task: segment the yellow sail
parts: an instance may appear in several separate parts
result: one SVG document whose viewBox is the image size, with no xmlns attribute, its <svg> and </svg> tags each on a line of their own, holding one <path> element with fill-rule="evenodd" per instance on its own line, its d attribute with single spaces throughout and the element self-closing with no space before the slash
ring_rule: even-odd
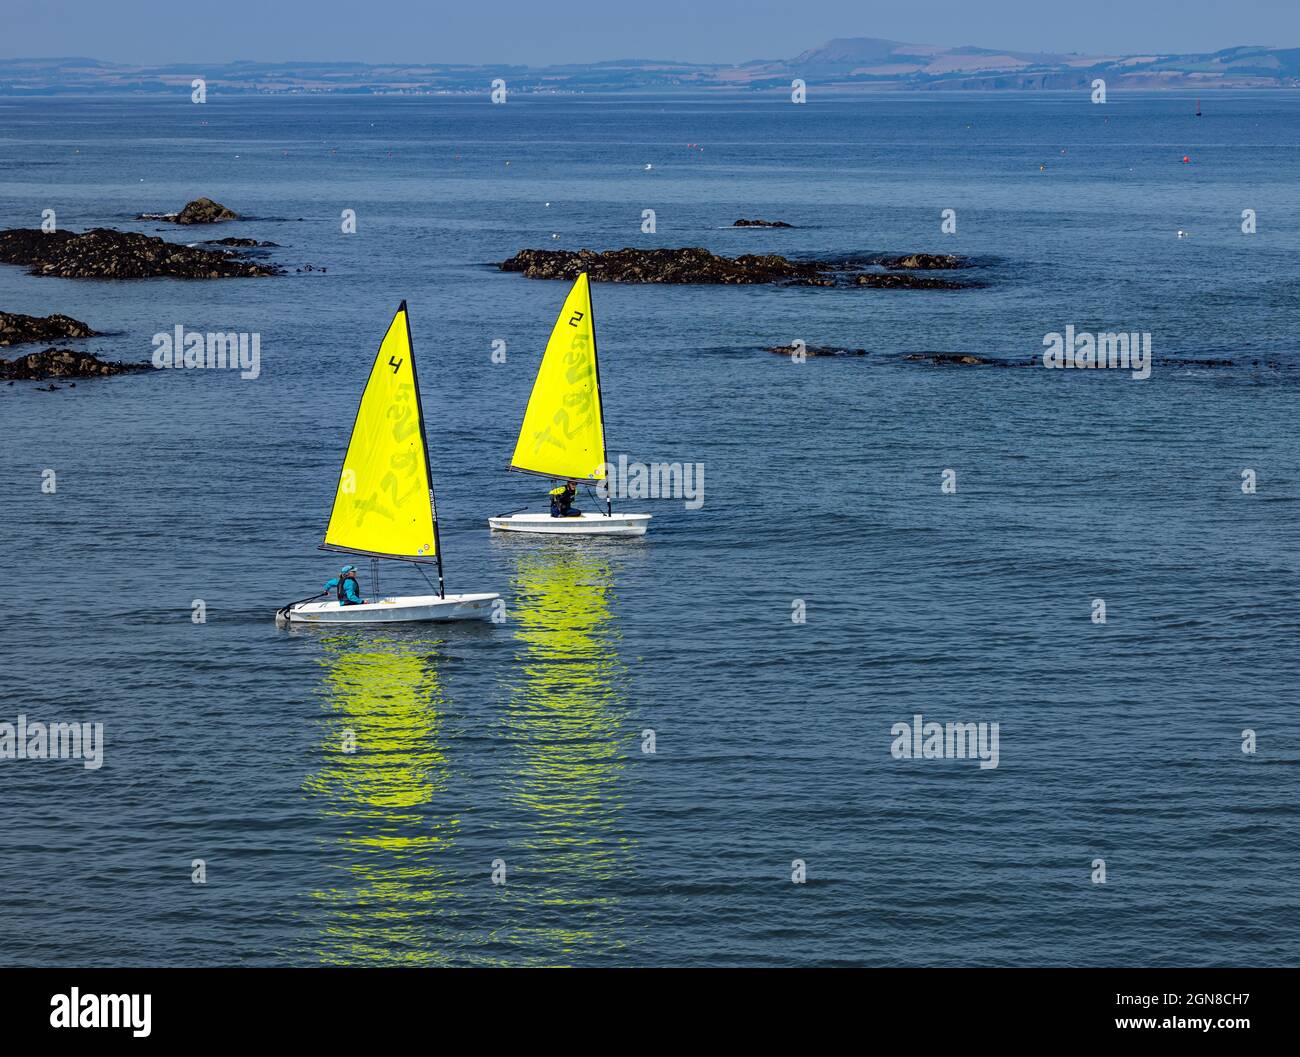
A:
<svg viewBox="0 0 1300 1057">
<path fill-rule="evenodd" d="M 582 272 L 574 283 L 552 332 L 534 384 L 511 463 L 511 468 L 558 479 L 603 481 L 606 458 L 603 419 L 597 365 L 595 335 L 588 276 Z"/>
<path fill-rule="evenodd" d="M 436 523 L 414 358 L 405 301 L 398 310 L 381 345 L 362 396 L 339 481 L 324 544 L 327 548 L 408 560 L 433 560 L 436 555 Z"/>
</svg>

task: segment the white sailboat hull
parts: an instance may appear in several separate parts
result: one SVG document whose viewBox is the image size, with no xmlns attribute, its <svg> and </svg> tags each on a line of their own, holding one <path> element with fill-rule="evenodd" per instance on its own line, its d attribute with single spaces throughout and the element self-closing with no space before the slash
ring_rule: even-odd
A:
<svg viewBox="0 0 1300 1057">
<path fill-rule="evenodd" d="M 579 516 L 567 517 L 553 517 L 548 513 L 525 513 L 489 518 L 489 524 L 492 530 L 557 535 L 605 535 L 636 536 L 645 535 L 652 515 L 636 513 L 632 514 L 618 513 L 611 516 L 583 511 Z"/>
<path fill-rule="evenodd" d="M 436 595 L 391 597 L 357 605 L 343 605 L 336 600 L 300 603 L 289 609 L 287 615 L 290 622 L 318 624 L 352 624 L 491 619 L 493 601 L 501 597 L 495 593 L 449 594 L 444 598 Z"/>
</svg>

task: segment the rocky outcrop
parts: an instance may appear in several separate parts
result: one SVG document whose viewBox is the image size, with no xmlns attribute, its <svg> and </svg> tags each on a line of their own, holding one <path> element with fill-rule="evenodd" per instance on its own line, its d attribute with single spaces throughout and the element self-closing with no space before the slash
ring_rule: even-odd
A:
<svg viewBox="0 0 1300 1057">
<path fill-rule="evenodd" d="M 174 222 L 181 225 L 208 224 L 238 219 L 238 214 L 223 205 L 205 197 L 201 197 L 188 203 L 176 216 Z"/>
<path fill-rule="evenodd" d="M 145 220 L 163 220 L 180 225 L 208 224 L 239 219 L 235 212 L 207 197 L 201 197 L 188 203 L 178 213 L 150 214 L 139 214 L 136 219 Z"/>
<path fill-rule="evenodd" d="M 802 347 L 803 355 L 810 357 L 858 357 L 867 355 L 867 349 L 852 349 L 835 346 L 806 345 Z M 766 347 L 763 351 L 788 356 L 793 356 L 799 351 L 800 346 L 792 344 L 787 346 Z"/>
<path fill-rule="evenodd" d="M 208 250 L 169 243 L 160 238 L 98 227 L 80 234 L 67 231 L 45 233 L 37 229 L 11 229 L 0 232 L 0 262 L 27 266 L 33 275 L 69 278 L 133 279 L 159 277 L 190 279 L 269 276 L 283 274 L 280 268 L 246 261 L 234 251 Z"/>
<path fill-rule="evenodd" d="M 78 339 L 98 336 L 86 323 L 57 313 L 46 317 L 38 317 L 14 313 L 0 312 L 0 347 L 32 342 L 46 342 L 64 339 Z"/>
<path fill-rule="evenodd" d="M 737 227 L 780 228 L 791 228 L 794 226 L 784 221 L 772 221 L 761 219 L 746 219 L 742 218 L 735 221 L 732 226 Z"/>
<path fill-rule="evenodd" d="M 1036 357 L 1020 360 L 989 358 L 967 353 L 937 352 L 920 352 L 904 355 L 902 359 L 908 362 L 924 363 L 939 366 L 988 366 L 1000 368 L 1008 368 L 1041 366 L 1041 357 Z"/>
<path fill-rule="evenodd" d="M 101 360 L 92 354 L 65 349 L 50 348 L 38 353 L 33 353 L 11 360 L 0 360 L 0 380 L 15 380 L 79 379 L 114 375 L 150 369 L 151 363 L 127 363 Z"/>
<path fill-rule="evenodd" d="M 879 262 L 873 257 L 834 261 L 800 260 L 777 255 L 744 255 L 733 258 L 719 256 L 699 247 L 674 249 L 623 249 L 599 252 L 586 249 L 576 251 L 527 249 L 498 265 L 502 271 L 522 273 L 526 278 L 572 280 L 585 270 L 593 281 L 636 283 L 710 284 L 782 284 L 812 286 L 870 286 L 949 289 L 978 285 L 954 280 L 866 270 Z"/>
<path fill-rule="evenodd" d="M 932 254 L 918 253 L 906 255 L 877 255 L 871 259 L 885 268 L 897 270 L 935 270 L 971 267 L 972 263 L 968 259 L 948 254 Z"/>
<path fill-rule="evenodd" d="M 499 265 L 502 271 L 519 272 L 531 279 L 572 279 L 585 270 L 593 281 L 646 283 L 760 284 L 818 276 L 818 269 L 815 264 L 796 262 L 777 255 L 728 258 L 715 255 L 703 248 L 649 249 L 625 248 L 601 252 L 585 249 L 578 251 L 524 250 Z"/>
<path fill-rule="evenodd" d="M 1235 361 L 1221 358 L 1186 359 L 1172 357 L 1161 357 L 1154 361 L 1154 366 L 1169 367 L 1185 367 L 1189 366 L 1202 367 L 1231 367 L 1236 365 Z M 1273 368 L 1279 365 L 1275 362 L 1267 362 L 1262 365 Z M 1262 361 L 1255 360 L 1250 362 L 1252 366 L 1260 366 Z"/>
<path fill-rule="evenodd" d="M 268 241 L 261 241 L 250 238 L 227 237 L 222 239 L 204 240 L 203 245 L 215 245 L 229 247 L 262 248 L 278 248 L 279 244 Z"/>
<path fill-rule="evenodd" d="M 971 354 L 928 352 L 926 353 L 913 353 L 905 355 L 903 359 L 909 362 L 923 362 L 941 365 L 996 365 L 1000 361 L 994 361 Z M 1006 365 L 1004 361 L 1001 365 Z"/>
<path fill-rule="evenodd" d="M 950 290 L 970 288 L 982 284 L 937 277 L 925 277 L 906 273 L 884 272 L 865 272 L 854 275 L 852 280 L 854 285 L 888 289 L 941 289 Z"/>
</svg>

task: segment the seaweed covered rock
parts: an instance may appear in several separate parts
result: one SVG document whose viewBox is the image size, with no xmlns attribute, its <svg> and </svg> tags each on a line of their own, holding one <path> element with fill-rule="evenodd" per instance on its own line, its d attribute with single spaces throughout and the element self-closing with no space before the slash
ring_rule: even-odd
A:
<svg viewBox="0 0 1300 1057">
<path fill-rule="evenodd" d="M 525 249 L 497 266 L 503 271 L 522 273 L 526 278 L 572 280 L 585 271 L 593 281 L 634 283 L 721 284 L 781 284 L 813 286 L 877 286 L 881 287 L 955 289 L 975 284 L 939 277 L 923 277 L 902 273 L 864 270 L 880 263 L 876 257 L 834 261 L 795 259 L 773 254 L 723 257 L 699 247 L 671 249 L 640 249 L 627 247 L 611 251 Z"/>
<path fill-rule="evenodd" d="M 903 359 L 910 362 L 923 362 L 942 365 L 990 365 L 993 361 L 971 354 L 933 352 L 935 353 L 913 353 L 905 355 Z"/>
<path fill-rule="evenodd" d="M 924 363 L 937 366 L 989 366 L 1001 368 L 1032 367 L 1040 365 L 1041 361 L 1035 357 L 1022 360 L 1016 360 L 1000 358 L 994 359 L 967 353 L 941 352 L 917 352 L 905 355 L 901 358 L 906 362 Z"/>
<path fill-rule="evenodd" d="M 209 224 L 238 219 L 238 214 L 221 204 L 207 197 L 201 197 L 186 204 L 180 212 L 168 218 L 174 223 L 184 225 Z"/>
<path fill-rule="evenodd" d="M 815 263 L 793 261 L 778 255 L 747 255 L 735 258 L 718 256 L 703 248 L 659 249 L 628 248 L 608 251 L 523 250 L 500 265 L 501 270 L 519 272 L 531 279 L 572 279 L 585 270 L 593 281 L 645 283 L 761 284 L 793 279 L 815 277 L 820 270 Z"/>
<path fill-rule="evenodd" d="M 764 351 L 792 357 L 798 354 L 808 357 L 859 357 L 867 355 L 867 350 L 860 348 L 855 349 L 836 346 L 808 345 L 803 344 L 792 344 L 783 346 L 765 347 Z"/>
<path fill-rule="evenodd" d="M 38 317 L 14 313 L 0 312 L 0 347 L 25 343 L 87 338 L 98 336 L 86 323 L 57 313 L 46 317 Z"/>
<path fill-rule="evenodd" d="M 968 288 L 978 284 L 941 277 L 921 276 L 906 273 L 888 272 L 865 272 L 854 275 L 853 280 L 855 285 L 887 289 L 941 289 L 952 290 Z"/>
<path fill-rule="evenodd" d="M 151 363 L 128 363 L 102 360 L 92 354 L 68 349 L 50 348 L 37 353 L 33 353 L 11 360 L 0 360 L 0 380 L 15 380 L 79 379 L 114 375 L 151 369 Z"/>
<path fill-rule="evenodd" d="M 97 227 L 82 233 L 63 231 L 48 233 L 35 229 L 11 229 L 0 231 L 0 262 L 27 266 L 32 275 L 71 278 L 132 279 L 159 277 L 195 279 L 274 276 L 282 273 L 278 267 L 246 261 L 235 251 L 209 250 L 170 243 L 160 238 Z"/>
<path fill-rule="evenodd" d="M 252 238 L 226 237 L 219 239 L 205 240 L 203 245 L 215 245 L 227 247 L 260 248 L 278 248 L 279 244 L 268 241 L 261 241 Z"/>
<path fill-rule="evenodd" d="M 949 254 L 934 254 L 916 253 L 905 255 L 879 255 L 873 259 L 886 268 L 898 270 L 937 270 L 970 267 L 971 263 L 968 259 Z"/>
</svg>

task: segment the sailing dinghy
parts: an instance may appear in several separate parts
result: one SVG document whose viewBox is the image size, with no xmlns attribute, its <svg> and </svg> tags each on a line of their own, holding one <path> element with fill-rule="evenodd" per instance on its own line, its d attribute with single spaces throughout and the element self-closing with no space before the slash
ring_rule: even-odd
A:
<svg viewBox="0 0 1300 1057">
<path fill-rule="evenodd" d="M 498 593 L 445 594 L 434 492 L 406 303 L 402 302 L 379 348 L 357 412 L 322 549 L 372 557 L 377 592 L 378 560 L 385 559 L 422 565 L 437 564 L 438 582 L 437 594 L 375 598 L 363 604 L 344 605 L 338 600 L 294 602 L 277 613 L 277 621 L 342 624 L 489 619 Z"/>
<path fill-rule="evenodd" d="M 509 469 L 551 479 L 596 484 L 607 479 L 607 461 L 595 331 L 588 275 L 584 272 L 577 277 L 552 331 L 535 380 Z M 488 519 L 492 530 L 567 535 L 645 535 L 651 514 L 612 512 L 612 500 L 606 497 L 607 512 L 586 512 L 571 517 L 555 517 L 547 513 L 513 513 Z"/>
</svg>

